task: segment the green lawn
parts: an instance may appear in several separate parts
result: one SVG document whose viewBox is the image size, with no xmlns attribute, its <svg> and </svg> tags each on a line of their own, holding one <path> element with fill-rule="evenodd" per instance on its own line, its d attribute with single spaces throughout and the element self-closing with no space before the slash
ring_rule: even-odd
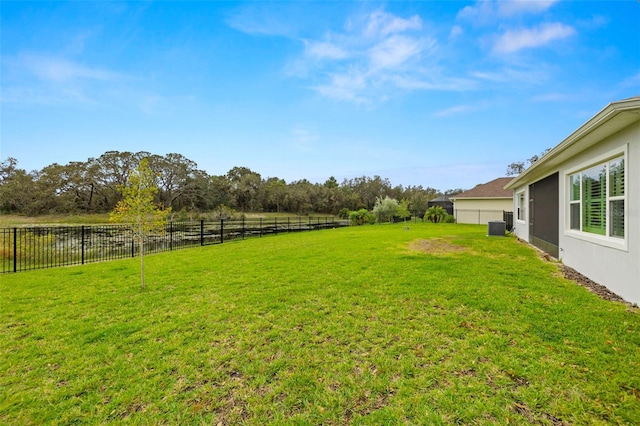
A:
<svg viewBox="0 0 640 426">
<path fill-rule="evenodd" d="M 147 291 L 140 291 L 137 259 L 0 276 L 0 424 L 102 424 L 108 422 L 142 424 L 537 424 L 638 424 L 640 420 L 640 316 L 637 309 L 601 299 L 559 276 L 556 265 L 541 260 L 534 250 L 512 238 L 486 237 L 486 226 L 417 224 L 404 231 L 403 225 L 357 227 L 265 237 L 150 256 L 145 260 Z"/>
</svg>

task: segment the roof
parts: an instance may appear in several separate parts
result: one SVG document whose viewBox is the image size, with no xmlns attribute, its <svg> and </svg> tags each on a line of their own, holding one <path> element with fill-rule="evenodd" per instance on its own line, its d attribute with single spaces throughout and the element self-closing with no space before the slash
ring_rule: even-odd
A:
<svg viewBox="0 0 640 426">
<path fill-rule="evenodd" d="M 511 190 L 528 183 L 537 181 L 555 170 L 561 164 L 576 155 L 597 144 L 603 140 L 640 120 L 640 96 L 634 97 L 611 103 L 604 108 L 518 176 L 506 184 L 505 188 Z"/>
<path fill-rule="evenodd" d="M 440 196 L 434 199 L 430 200 L 430 202 L 450 202 L 450 198 L 448 196 L 444 195 L 440 195 Z"/>
<path fill-rule="evenodd" d="M 469 190 L 451 197 L 452 200 L 463 198 L 513 198 L 513 191 L 504 189 L 504 187 L 514 178 L 508 177 L 500 177 L 484 184 L 480 184 Z"/>
</svg>

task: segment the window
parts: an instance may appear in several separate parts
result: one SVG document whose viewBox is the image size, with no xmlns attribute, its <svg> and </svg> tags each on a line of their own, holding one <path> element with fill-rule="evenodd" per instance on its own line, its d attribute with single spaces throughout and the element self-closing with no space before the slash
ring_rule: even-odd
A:
<svg viewBox="0 0 640 426">
<path fill-rule="evenodd" d="M 603 163 L 595 165 L 569 176 L 569 225 L 570 229 L 598 235 L 620 238 L 624 238 L 625 186 L 625 166 L 624 157 L 618 157 Z"/>
<path fill-rule="evenodd" d="M 526 204 L 525 192 L 521 192 L 517 194 L 517 220 L 525 221 L 526 209 Z"/>
</svg>

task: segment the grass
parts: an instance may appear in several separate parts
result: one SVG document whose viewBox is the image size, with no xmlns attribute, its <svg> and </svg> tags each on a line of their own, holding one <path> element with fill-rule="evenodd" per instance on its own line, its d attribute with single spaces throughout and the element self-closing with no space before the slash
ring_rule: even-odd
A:
<svg viewBox="0 0 640 426">
<path fill-rule="evenodd" d="M 281 235 L 149 256 L 146 260 L 148 290 L 139 290 L 138 261 L 134 259 L 1 276 L 0 289 L 0 424 L 103 424 L 108 422 L 142 424 L 636 424 L 640 421 L 640 316 L 635 308 L 602 300 L 558 275 L 556 265 L 540 260 L 534 250 L 512 238 L 488 238 L 483 226 L 413 224 L 408 232 L 399 224 Z"/>
<path fill-rule="evenodd" d="M 56 214 L 33 216 L 0 214 L 0 228 L 20 226 L 43 226 L 50 225 L 71 226 L 97 224 L 105 224 L 109 223 L 109 213 L 101 213 L 99 214 L 88 214 L 70 215 Z"/>
</svg>

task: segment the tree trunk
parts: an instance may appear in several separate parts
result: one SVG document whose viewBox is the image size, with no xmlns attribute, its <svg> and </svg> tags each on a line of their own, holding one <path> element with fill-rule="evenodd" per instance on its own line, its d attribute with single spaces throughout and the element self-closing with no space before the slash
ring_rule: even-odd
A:
<svg viewBox="0 0 640 426">
<path fill-rule="evenodd" d="M 141 268 L 141 288 L 143 291 L 146 287 L 145 286 L 145 282 L 144 259 L 144 235 L 142 231 L 142 227 L 140 222 L 139 225 L 139 244 Z"/>
</svg>

